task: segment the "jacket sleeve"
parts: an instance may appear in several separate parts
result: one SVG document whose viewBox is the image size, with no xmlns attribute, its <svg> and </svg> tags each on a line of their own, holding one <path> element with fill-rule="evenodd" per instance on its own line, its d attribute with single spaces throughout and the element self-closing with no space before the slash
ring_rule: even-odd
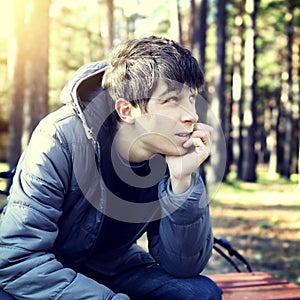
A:
<svg viewBox="0 0 300 300">
<path fill-rule="evenodd" d="M 64 140 L 57 135 L 57 131 L 53 128 L 54 135 L 37 128 L 28 147 L 21 157 L 14 180 L 7 206 L 1 218 L 0 225 L 0 287 L 17 299 L 36 299 L 90 300 L 115 299 L 114 294 L 110 289 L 83 275 L 63 266 L 56 258 L 52 251 L 55 240 L 58 234 L 58 221 L 61 215 L 64 196 L 68 188 L 68 180 L 71 170 L 70 154 L 64 144 Z"/>
<path fill-rule="evenodd" d="M 171 191 L 169 178 L 165 177 L 161 182 L 159 186 L 159 192 L 162 211 L 162 215 L 157 232 L 149 230 L 148 234 L 149 246 L 149 251 L 167 272 L 177 277 L 190 277 L 195 276 L 203 270 L 211 256 L 213 244 L 213 238 L 209 213 L 209 208 L 207 196 L 203 181 L 198 174 L 193 174 L 193 183 L 189 190 L 180 195 L 176 195 Z"/>
</svg>

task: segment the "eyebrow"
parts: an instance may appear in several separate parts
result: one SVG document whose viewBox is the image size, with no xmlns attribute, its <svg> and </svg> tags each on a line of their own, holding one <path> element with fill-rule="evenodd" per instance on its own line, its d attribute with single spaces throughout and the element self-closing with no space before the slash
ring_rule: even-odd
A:
<svg viewBox="0 0 300 300">
<path fill-rule="evenodd" d="M 170 90 L 168 86 L 162 93 L 157 96 L 157 98 L 160 98 L 170 93 L 171 92 L 176 91 L 174 90 Z"/>
<path fill-rule="evenodd" d="M 164 96 L 172 92 L 176 92 L 176 94 L 180 94 L 183 88 L 183 86 L 181 84 L 177 85 L 177 88 L 175 88 L 174 84 L 166 83 L 167 87 L 166 88 L 162 93 L 157 96 L 159 98 Z M 181 87 L 181 88 L 179 87 L 180 85 Z"/>
</svg>

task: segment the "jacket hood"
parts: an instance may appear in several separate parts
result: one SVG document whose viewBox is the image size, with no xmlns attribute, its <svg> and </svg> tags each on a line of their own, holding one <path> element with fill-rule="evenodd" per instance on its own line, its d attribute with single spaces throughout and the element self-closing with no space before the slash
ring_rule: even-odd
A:
<svg viewBox="0 0 300 300">
<path fill-rule="evenodd" d="M 106 97 L 106 92 L 102 90 L 101 83 L 102 77 L 108 65 L 107 65 L 106 61 L 99 61 L 97 62 L 93 62 L 83 66 L 78 69 L 70 80 L 63 89 L 60 96 L 60 101 L 64 104 L 71 104 L 74 110 L 80 119 L 84 128 L 87 138 L 93 141 L 95 144 L 98 143 L 97 139 L 97 135 L 100 129 L 99 127 L 103 124 L 105 120 L 113 110 L 112 101 Z"/>
<path fill-rule="evenodd" d="M 106 61 L 100 61 L 98 62 L 93 62 L 83 66 L 78 69 L 67 84 L 66 84 L 61 92 L 60 96 L 60 100 L 63 104 L 72 103 L 76 103 L 78 99 L 79 86 L 88 84 L 92 85 L 95 90 L 97 84 L 97 88 L 101 88 L 101 79 L 107 66 Z"/>
</svg>

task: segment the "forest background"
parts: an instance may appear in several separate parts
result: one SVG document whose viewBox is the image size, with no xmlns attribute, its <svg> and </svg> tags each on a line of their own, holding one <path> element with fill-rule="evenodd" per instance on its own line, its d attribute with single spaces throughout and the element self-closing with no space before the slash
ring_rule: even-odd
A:
<svg viewBox="0 0 300 300">
<path fill-rule="evenodd" d="M 298 196 L 300 184 L 299 168 L 300 164 L 299 145 L 299 62 L 300 0 L 129 0 L 125 1 L 117 0 L 18 0 L 8 1 L 0 0 L 0 158 L 3 168 L 15 166 L 35 127 L 44 116 L 60 106 L 59 95 L 62 88 L 78 67 L 92 61 L 105 59 L 111 47 L 120 41 L 154 34 L 171 38 L 189 48 L 198 59 L 205 73 L 206 85 L 199 110 L 200 117 L 215 128 L 212 155 L 204 169 L 212 200 L 212 216 L 216 235 L 224 236 L 235 244 L 251 261 L 257 270 L 264 270 L 296 282 L 300 282 L 298 271 L 300 267 L 299 251 L 300 245 L 300 205 Z M 211 270 L 218 272 L 228 269 L 217 258 L 212 258 Z"/>
</svg>

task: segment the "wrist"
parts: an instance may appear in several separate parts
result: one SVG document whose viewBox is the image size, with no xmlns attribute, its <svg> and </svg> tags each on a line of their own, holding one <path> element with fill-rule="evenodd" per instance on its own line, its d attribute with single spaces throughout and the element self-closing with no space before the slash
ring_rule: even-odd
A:
<svg viewBox="0 0 300 300">
<path fill-rule="evenodd" d="M 172 192 L 175 194 L 181 194 L 185 192 L 190 188 L 192 181 L 192 176 L 190 175 L 184 176 L 186 177 L 177 178 L 171 175 L 170 176 L 170 180 Z"/>
</svg>

